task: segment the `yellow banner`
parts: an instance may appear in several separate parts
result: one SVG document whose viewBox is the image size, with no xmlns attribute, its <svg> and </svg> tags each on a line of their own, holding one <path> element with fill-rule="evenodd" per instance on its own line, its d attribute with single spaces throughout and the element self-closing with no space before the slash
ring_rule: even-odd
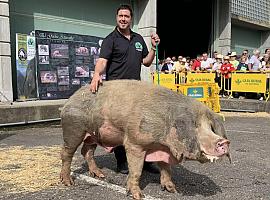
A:
<svg viewBox="0 0 270 200">
<path fill-rule="evenodd" d="M 215 81 L 215 73 L 188 73 L 187 76 L 187 83 L 214 83 Z"/>
<path fill-rule="evenodd" d="M 177 88 L 175 86 L 175 74 L 159 74 L 159 85 L 160 85 L 167 88 L 175 90 L 173 89 Z M 158 74 L 154 74 L 154 84 L 158 85 Z"/>
<path fill-rule="evenodd" d="M 244 92 L 248 92 L 265 93 L 266 91 L 266 82 L 267 78 L 266 74 L 259 74 L 237 73 L 233 73 L 232 75 L 231 90 L 233 91 Z"/>
</svg>

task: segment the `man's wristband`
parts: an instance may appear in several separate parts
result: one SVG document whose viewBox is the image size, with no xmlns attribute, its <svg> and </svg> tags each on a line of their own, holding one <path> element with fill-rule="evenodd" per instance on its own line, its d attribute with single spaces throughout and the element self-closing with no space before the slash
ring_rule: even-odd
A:
<svg viewBox="0 0 270 200">
<path fill-rule="evenodd" d="M 152 46 L 151 49 L 154 51 L 156 51 L 156 48 Z"/>
</svg>

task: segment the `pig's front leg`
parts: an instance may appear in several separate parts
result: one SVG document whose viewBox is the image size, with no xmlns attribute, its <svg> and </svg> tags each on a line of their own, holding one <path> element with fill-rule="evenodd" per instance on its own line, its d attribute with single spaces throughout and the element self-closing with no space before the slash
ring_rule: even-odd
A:
<svg viewBox="0 0 270 200">
<path fill-rule="evenodd" d="M 97 146 L 96 144 L 89 144 L 85 142 L 83 145 L 82 150 L 81 148 L 81 153 L 84 157 L 88 164 L 89 171 L 89 175 L 92 177 L 104 178 L 105 176 L 102 171 L 97 165 L 94 159 L 94 153 Z"/>
<path fill-rule="evenodd" d="M 168 163 L 162 162 L 158 162 L 158 166 L 160 167 L 160 173 L 161 175 L 160 180 L 161 184 L 161 188 L 164 190 L 166 189 L 168 191 L 172 193 L 175 193 L 176 191 L 175 185 L 172 181 L 171 176 L 171 167 Z"/>
<path fill-rule="evenodd" d="M 137 200 L 139 200 L 143 198 L 143 195 L 139 186 L 139 183 L 142 172 L 144 161 L 144 157 L 145 159 L 146 152 L 142 150 L 142 148 L 133 144 L 129 143 L 126 143 L 125 146 L 127 157 L 128 165 L 129 169 L 129 173 L 127 183 L 127 192 L 132 194 L 132 197 Z"/>
</svg>

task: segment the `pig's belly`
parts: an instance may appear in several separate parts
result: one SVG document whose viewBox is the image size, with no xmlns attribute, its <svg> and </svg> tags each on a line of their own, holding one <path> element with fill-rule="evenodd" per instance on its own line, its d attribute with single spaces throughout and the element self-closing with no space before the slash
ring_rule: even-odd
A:
<svg viewBox="0 0 270 200">
<path fill-rule="evenodd" d="M 161 148 L 160 150 L 158 149 L 148 150 L 145 157 L 145 161 L 150 162 L 159 162 L 161 161 L 170 164 L 175 164 L 179 163 L 172 155 L 168 149 L 166 148 Z M 109 145 L 102 143 L 102 144 L 98 142 L 98 139 L 96 134 L 91 134 L 87 133 L 84 139 L 84 143 L 91 144 L 96 144 L 103 147 L 104 148 L 106 152 L 110 153 L 113 152 L 114 147 L 119 146 L 117 145 Z"/>
<path fill-rule="evenodd" d="M 164 162 L 172 165 L 180 163 L 172 156 L 172 155 L 169 151 L 163 150 L 148 150 L 146 154 L 145 161 L 150 162 L 158 162 L 162 161 Z"/>
</svg>

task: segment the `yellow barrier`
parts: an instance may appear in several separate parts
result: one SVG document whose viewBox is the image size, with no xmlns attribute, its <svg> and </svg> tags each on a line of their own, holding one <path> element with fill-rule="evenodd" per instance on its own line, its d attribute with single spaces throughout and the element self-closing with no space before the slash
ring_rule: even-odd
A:
<svg viewBox="0 0 270 200">
<path fill-rule="evenodd" d="M 198 72 L 194 73 L 189 72 L 188 74 L 187 72 L 187 83 L 215 83 L 215 73 L 203 73 L 199 72 L 198 74 Z"/>
<path fill-rule="evenodd" d="M 266 91 L 266 82 L 267 78 L 266 74 L 260 74 L 240 73 L 233 73 L 231 79 L 232 77 L 231 85 L 231 89 L 232 91 L 245 92 L 250 92 L 265 93 Z"/>
<path fill-rule="evenodd" d="M 268 101 L 269 97 L 269 92 L 270 84 L 269 80 L 267 83 L 268 76 L 269 75 L 264 73 L 258 72 L 233 72 L 231 75 L 230 85 L 227 84 L 227 89 L 225 85 L 225 80 L 228 81 L 223 76 L 221 81 L 222 85 L 221 87 L 226 91 L 232 96 L 233 91 L 234 92 L 247 92 L 260 93 L 264 94 L 266 101 Z"/>
<path fill-rule="evenodd" d="M 209 76 L 205 73 L 199 73 L 198 79 L 197 77 L 196 83 L 185 83 L 186 78 L 187 78 L 185 73 L 180 73 L 178 74 L 154 74 L 153 77 L 153 83 L 170 89 L 177 92 L 181 92 L 183 94 L 192 98 L 194 98 L 201 102 L 205 103 L 207 106 L 215 112 L 220 112 L 219 90 L 218 84 L 213 82 L 215 73 L 214 75 L 212 72 Z M 202 74 L 206 77 L 208 77 L 205 83 L 202 78 Z M 208 83 L 207 81 L 209 77 L 210 82 Z M 197 76 L 192 76 L 193 78 Z M 181 83 L 182 84 L 177 84 L 177 83 Z"/>
<path fill-rule="evenodd" d="M 178 93 L 179 92 L 180 92 L 185 95 L 196 99 L 201 102 L 205 103 L 209 108 L 215 112 L 219 113 L 221 109 L 220 105 L 219 92 L 220 91 L 219 87 L 217 83 L 197 83 L 195 84 L 178 84 L 176 85 Z"/>
<path fill-rule="evenodd" d="M 159 74 L 159 80 L 158 79 L 158 74 L 155 73 L 153 77 L 153 80 L 154 84 L 158 85 L 158 84 L 164 87 L 168 88 L 172 90 L 175 90 L 176 77 L 175 74 Z M 159 81 L 159 83 L 157 82 Z"/>
</svg>

